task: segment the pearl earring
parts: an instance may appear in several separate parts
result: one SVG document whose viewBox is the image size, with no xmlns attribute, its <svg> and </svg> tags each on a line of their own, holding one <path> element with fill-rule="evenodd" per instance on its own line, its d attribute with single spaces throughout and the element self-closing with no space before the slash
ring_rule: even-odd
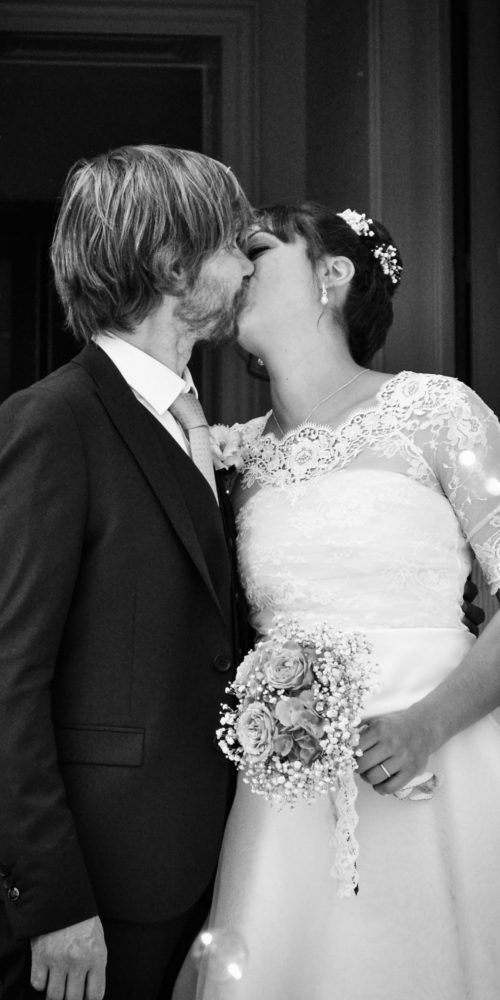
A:
<svg viewBox="0 0 500 1000">
<path fill-rule="evenodd" d="M 264 366 L 264 362 L 259 356 L 257 359 L 257 363 L 258 365 L 263 367 Z"/>
<path fill-rule="evenodd" d="M 327 305 L 329 300 L 328 297 L 325 281 L 322 282 L 321 291 L 321 296 L 320 301 L 323 306 Z"/>
</svg>

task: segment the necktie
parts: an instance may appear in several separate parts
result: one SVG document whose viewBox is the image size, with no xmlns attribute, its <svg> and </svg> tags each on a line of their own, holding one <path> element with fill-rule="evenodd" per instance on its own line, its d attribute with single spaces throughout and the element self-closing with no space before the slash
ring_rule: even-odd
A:
<svg viewBox="0 0 500 1000">
<path fill-rule="evenodd" d="M 172 414 L 186 433 L 189 440 L 192 460 L 210 485 L 217 501 L 218 497 L 213 464 L 208 426 L 201 404 L 192 392 L 186 392 L 179 395 L 169 408 Z"/>
</svg>

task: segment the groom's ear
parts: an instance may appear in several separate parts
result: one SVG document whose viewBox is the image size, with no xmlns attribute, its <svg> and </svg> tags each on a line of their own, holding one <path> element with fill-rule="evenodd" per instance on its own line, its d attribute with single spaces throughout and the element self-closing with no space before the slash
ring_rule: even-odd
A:
<svg viewBox="0 0 500 1000">
<path fill-rule="evenodd" d="M 322 258 L 319 268 L 319 273 L 320 281 L 324 281 L 327 288 L 341 288 L 349 284 L 353 277 L 355 272 L 354 266 L 351 260 L 344 256 L 330 256 Z"/>
<path fill-rule="evenodd" d="M 161 248 L 155 254 L 152 262 L 151 269 L 155 276 L 166 276 L 169 288 L 168 294 L 175 297 L 181 296 L 193 286 L 193 281 L 192 276 L 178 258 L 178 254 L 174 254 L 167 248 Z"/>
<path fill-rule="evenodd" d="M 183 294 L 186 290 L 188 286 L 188 277 L 186 272 L 177 261 L 169 268 L 169 276 L 172 287 L 172 294 L 177 295 Z"/>
</svg>

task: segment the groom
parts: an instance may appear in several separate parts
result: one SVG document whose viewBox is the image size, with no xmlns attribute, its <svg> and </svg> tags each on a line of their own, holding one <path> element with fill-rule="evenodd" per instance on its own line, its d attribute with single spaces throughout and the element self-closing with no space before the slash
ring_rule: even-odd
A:
<svg viewBox="0 0 500 1000">
<path fill-rule="evenodd" d="M 54 1000 L 155 1000 L 168 997 L 196 909 L 214 873 L 228 804 L 230 776 L 225 760 L 212 744 L 220 704 L 237 653 L 233 579 L 224 496 L 218 496 L 203 421 L 187 366 L 194 344 L 229 339 L 253 268 L 236 243 L 249 214 L 247 201 L 229 168 L 200 154 L 162 147 L 125 147 L 76 166 L 68 178 L 53 245 L 54 275 L 70 328 L 85 345 L 76 359 L 35 385 L 11 397 L 0 409 L 0 858 L 0 997 L 13 1000 L 44 995 Z"/>
</svg>

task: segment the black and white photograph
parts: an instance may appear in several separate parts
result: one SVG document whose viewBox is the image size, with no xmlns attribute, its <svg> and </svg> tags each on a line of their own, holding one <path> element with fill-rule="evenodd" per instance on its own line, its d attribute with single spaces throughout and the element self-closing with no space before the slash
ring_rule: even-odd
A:
<svg viewBox="0 0 500 1000">
<path fill-rule="evenodd" d="M 0 0 L 0 1000 L 500 1000 L 500 4 L 490 0 Z"/>
</svg>

